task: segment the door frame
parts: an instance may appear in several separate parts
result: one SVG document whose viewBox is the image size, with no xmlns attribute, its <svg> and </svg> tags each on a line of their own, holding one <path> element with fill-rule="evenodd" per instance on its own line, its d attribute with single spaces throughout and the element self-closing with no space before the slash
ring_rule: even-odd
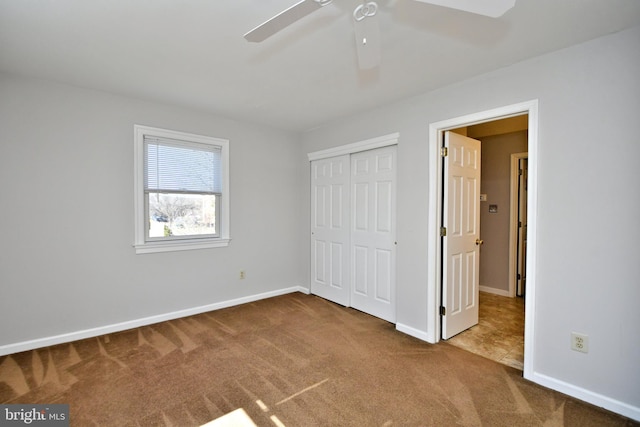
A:
<svg viewBox="0 0 640 427">
<path fill-rule="evenodd" d="M 528 101 L 470 114 L 429 124 L 429 166 L 428 253 L 427 266 L 428 270 L 427 289 L 427 321 L 428 341 L 435 343 L 441 340 L 441 321 L 439 307 L 441 303 L 441 274 L 442 248 L 440 235 L 442 202 L 443 169 L 440 154 L 441 141 L 445 131 L 495 120 L 528 114 L 528 142 L 529 164 L 528 189 L 528 224 L 527 237 L 528 245 L 526 270 L 527 274 L 527 297 L 525 303 L 524 362 L 523 376 L 528 379 L 533 378 L 534 354 L 534 334 L 537 243 L 536 239 L 537 221 L 538 120 L 538 99 Z"/>
<path fill-rule="evenodd" d="M 509 297 L 516 297 L 516 285 L 518 242 L 518 216 L 519 206 L 518 204 L 519 160 L 528 158 L 528 150 L 527 152 L 511 153 L 510 178 L 510 211 L 509 246 Z"/>
</svg>

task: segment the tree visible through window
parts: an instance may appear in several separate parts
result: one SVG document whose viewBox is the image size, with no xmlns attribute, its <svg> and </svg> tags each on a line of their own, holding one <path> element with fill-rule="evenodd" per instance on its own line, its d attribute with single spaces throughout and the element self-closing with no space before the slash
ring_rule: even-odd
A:
<svg viewBox="0 0 640 427">
<path fill-rule="evenodd" d="M 149 222 L 149 238 L 176 236 L 216 235 L 216 195 L 181 195 L 157 193 L 148 193 L 149 210 L 151 214 Z"/>
<path fill-rule="evenodd" d="M 158 129 L 136 126 L 136 148 L 138 156 L 142 157 L 142 171 L 137 173 L 138 178 L 142 178 L 142 188 L 136 184 L 138 197 L 142 197 L 137 206 L 143 210 L 142 214 L 137 213 L 137 221 L 142 221 L 144 230 L 137 230 L 136 248 L 149 244 L 156 248 L 163 244 L 164 251 L 169 247 L 167 242 L 177 245 L 177 249 L 184 249 L 184 243 L 198 241 L 198 248 L 205 239 L 221 239 L 227 243 L 228 237 L 225 232 L 224 222 L 229 220 L 222 214 L 228 194 L 228 184 L 226 183 L 228 159 L 228 141 Z M 137 167 L 140 160 L 136 159 Z"/>
</svg>

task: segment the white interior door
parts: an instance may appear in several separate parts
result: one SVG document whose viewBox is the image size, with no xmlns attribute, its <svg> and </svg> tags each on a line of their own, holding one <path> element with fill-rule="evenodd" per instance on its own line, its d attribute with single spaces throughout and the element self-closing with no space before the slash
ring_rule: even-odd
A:
<svg viewBox="0 0 640 427">
<path fill-rule="evenodd" d="M 354 308 L 391 322 L 396 320 L 395 300 L 396 252 L 395 229 L 396 159 L 396 145 L 357 153 L 351 155 L 351 304 Z"/>
<path fill-rule="evenodd" d="M 326 159 L 316 160 L 311 163 L 311 262 L 312 267 L 311 280 L 311 293 L 340 304 L 349 306 L 350 293 L 349 288 L 349 253 L 350 231 L 349 222 L 350 158 L 349 154 Z"/>
<path fill-rule="evenodd" d="M 442 241 L 443 259 L 442 273 L 443 277 L 442 303 L 444 310 L 442 317 L 442 338 L 447 339 L 478 323 L 479 293 L 479 255 L 481 242 L 479 233 L 480 225 L 480 186 L 481 146 L 479 141 L 455 133 L 445 132 L 445 146 L 448 152 L 444 158 L 444 177 L 443 226 L 446 231 Z"/>
</svg>

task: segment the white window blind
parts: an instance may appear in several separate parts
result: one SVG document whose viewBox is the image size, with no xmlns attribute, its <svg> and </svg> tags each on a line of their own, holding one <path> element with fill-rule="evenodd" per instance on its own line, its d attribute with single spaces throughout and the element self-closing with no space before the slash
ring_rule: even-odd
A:
<svg viewBox="0 0 640 427">
<path fill-rule="evenodd" d="M 192 143 L 186 144 L 179 141 L 154 136 L 144 135 L 145 158 L 144 171 L 144 192 L 208 194 L 221 195 L 223 186 L 222 175 L 221 147 L 213 145 Z"/>
</svg>

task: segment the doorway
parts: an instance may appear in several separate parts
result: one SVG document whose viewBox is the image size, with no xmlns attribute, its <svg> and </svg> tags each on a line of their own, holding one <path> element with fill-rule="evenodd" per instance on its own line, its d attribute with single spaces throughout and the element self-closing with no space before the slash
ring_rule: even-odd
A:
<svg viewBox="0 0 640 427">
<path fill-rule="evenodd" d="M 536 228 L 537 148 L 538 144 L 537 137 L 538 106 L 536 100 L 534 100 L 434 123 L 430 125 L 430 191 L 429 228 L 430 232 L 429 247 L 430 255 L 428 265 L 430 271 L 428 289 L 431 300 L 428 327 L 434 342 L 441 340 L 441 312 L 442 244 L 440 238 L 442 204 L 443 196 L 442 184 L 443 180 L 443 168 L 439 161 L 440 145 L 445 132 L 457 128 L 493 122 L 499 119 L 527 115 L 528 162 L 529 172 L 527 181 L 528 193 L 527 197 L 529 216 L 527 232 L 527 294 L 524 324 L 524 355 L 523 376 L 530 379 L 533 375 L 533 334 L 534 322 L 536 245 L 535 232 Z"/>
<path fill-rule="evenodd" d="M 470 305 L 478 312 L 472 322 L 456 330 L 451 330 L 449 317 L 456 317 L 454 312 L 443 316 L 441 337 L 453 345 L 521 370 L 523 366 L 524 324 L 524 285 L 526 276 L 523 263 L 525 246 L 523 238 L 526 234 L 526 180 L 527 136 L 528 116 L 522 115 L 451 130 L 459 135 L 476 140 L 480 147 L 481 169 L 477 204 L 479 229 L 478 238 L 482 245 L 475 247 L 471 246 L 478 264 L 476 285 L 480 291 Z M 447 254 L 442 261 L 449 260 L 449 247 L 456 234 L 454 230 L 450 233 L 447 219 L 442 217 L 448 232 L 442 245 Z M 451 204 L 446 203 L 447 194 L 451 200 L 451 184 L 442 190 L 444 197 L 443 208 L 451 213 Z M 443 157 L 445 171 L 453 159 Z M 467 294 L 476 295 L 469 292 L 455 292 L 463 299 Z M 443 287 L 443 300 L 450 289 Z M 443 284 L 448 283 L 447 278 L 443 278 Z M 449 270 L 456 265 L 448 265 Z M 515 283 L 517 289 L 511 289 Z"/>
</svg>

